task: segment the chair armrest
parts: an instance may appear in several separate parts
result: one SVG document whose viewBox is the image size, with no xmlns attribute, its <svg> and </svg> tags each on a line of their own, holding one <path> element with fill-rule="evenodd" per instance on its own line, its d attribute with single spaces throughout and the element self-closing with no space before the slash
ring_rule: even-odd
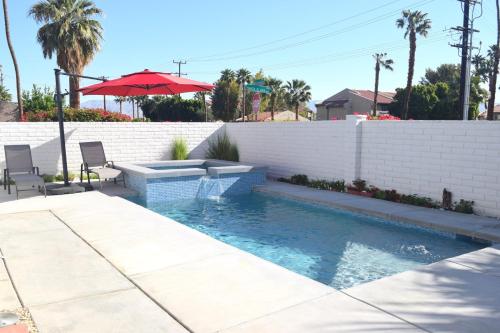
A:
<svg viewBox="0 0 500 333">
<path fill-rule="evenodd" d="M 107 161 L 106 164 L 107 166 L 111 166 L 111 168 L 114 168 L 114 161 Z"/>
</svg>

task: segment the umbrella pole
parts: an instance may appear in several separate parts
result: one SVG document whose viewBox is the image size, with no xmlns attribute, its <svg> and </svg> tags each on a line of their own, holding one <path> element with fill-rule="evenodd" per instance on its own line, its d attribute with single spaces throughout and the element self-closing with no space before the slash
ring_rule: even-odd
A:
<svg viewBox="0 0 500 333">
<path fill-rule="evenodd" d="M 59 131 L 60 137 L 60 141 L 62 161 L 63 171 L 64 185 L 69 187 L 68 171 L 66 151 L 65 141 L 64 122 L 64 115 L 62 101 L 61 88 L 60 81 L 61 69 L 54 69 L 55 73 L 56 89 L 56 99 L 58 114 Z"/>
</svg>

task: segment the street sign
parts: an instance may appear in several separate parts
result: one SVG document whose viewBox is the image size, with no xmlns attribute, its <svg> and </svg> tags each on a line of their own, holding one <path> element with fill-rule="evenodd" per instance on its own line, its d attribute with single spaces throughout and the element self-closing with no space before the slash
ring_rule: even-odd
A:
<svg viewBox="0 0 500 333">
<path fill-rule="evenodd" d="M 249 84 L 245 86 L 247 90 L 252 91 L 250 92 L 261 93 L 270 94 L 272 91 L 270 87 L 253 84 Z"/>
<path fill-rule="evenodd" d="M 263 79 L 258 79 L 260 80 L 256 80 L 252 83 L 253 85 L 264 86 L 265 82 Z"/>
<path fill-rule="evenodd" d="M 255 93 L 253 96 L 252 101 L 252 110 L 255 114 L 259 112 L 261 100 L 261 97 L 259 93 Z"/>
</svg>

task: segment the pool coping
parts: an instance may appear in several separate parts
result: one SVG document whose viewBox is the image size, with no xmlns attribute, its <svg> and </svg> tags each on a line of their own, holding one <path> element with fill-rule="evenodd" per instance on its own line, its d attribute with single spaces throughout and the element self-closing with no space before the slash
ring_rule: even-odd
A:
<svg viewBox="0 0 500 333">
<path fill-rule="evenodd" d="M 406 223 L 471 238 L 476 241 L 488 243 L 500 243 L 500 220 L 493 218 L 469 214 L 464 214 L 437 209 L 414 206 L 337 192 L 314 189 L 303 186 L 295 185 L 273 181 L 269 181 L 264 185 L 256 186 L 255 191 L 271 194 L 323 205 L 378 217 L 402 223 Z"/>
<path fill-rule="evenodd" d="M 216 175 L 237 173 L 258 172 L 260 171 L 267 172 L 267 167 L 262 166 L 249 163 L 243 163 L 210 159 L 191 159 L 189 160 L 182 160 L 174 161 L 170 160 L 146 162 L 120 162 L 115 163 L 114 167 L 127 173 L 138 175 L 147 179 L 156 178 L 182 177 L 191 176 L 195 176 Z M 193 166 L 192 168 L 163 170 L 155 170 L 150 167 L 161 167 L 163 166 Z M 207 162 L 211 164 L 207 169 L 195 167 L 200 166 Z"/>
</svg>

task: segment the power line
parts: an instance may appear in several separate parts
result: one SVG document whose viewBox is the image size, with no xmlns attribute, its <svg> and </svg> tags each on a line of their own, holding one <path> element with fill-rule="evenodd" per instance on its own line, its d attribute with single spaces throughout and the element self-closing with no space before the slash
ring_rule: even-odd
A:
<svg viewBox="0 0 500 333">
<path fill-rule="evenodd" d="M 249 67 L 250 70 L 257 70 L 261 69 L 266 70 L 279 70 L 320 64 L 346 60 L 361 57 L 368 56 L 382 49 L 385 51 L 393 51 L 407 48 L 408 46 L 406 41 L 396 40 L 377 44 L 375 44 L 368 47 L 360 48 L 346 51 L 333 53 L 318 57 L 309 58 L 291 62 L 272 64 L 269 65 Z M 421 41 L 419 45 L 427 45 L 447 40 L 449 37 L 449 33 L 441 33 L 433 37 Z M 210 71 L 194 71 L 193 74 L 217 74 L 220 72 Z"/>
<path fill-rule="evenodd" d="M 211 55 L 195 57 L 188 60 L 193 61 L 197 61 L 201 59 L 207 58 L 218 57 L 226 55 L 263 47 L 275 44 L 284 41 L 298 37 L 338 24 L 366 14 L 371 13 L 382 8 L 387 7 L 393 4 L 403 0 L 394 0 L 383 5 L 375 7 L 370 9 L 342 19 L 314 28 L 301 32 L 267 42 L 243 48 L 225 52 L 212 54 Z"/>
<path fill-rule="evenodd" d="M 191 61 L 204 62 L 212 62 L 223 61 L 259 55 L 288 49 L 293 47 L 300 46 L 338 35 L 371 24 L 375 23 L 400 14 L 401 10 L 414 7 L 426 5 L 436 0 L 420 0 L 410 5 L 375 17 L 365 21 L 359 22 L 350 26 L 331 32 L 316 36 L 303 40 L 279 46 L 264 50 L 225 57 L 216 58 L 204 57 L 192 58 Z M 265 44 L 275 44 L 274 42 Z M 234 51 L 227 53 L 236 53 Z M 251 47 L 246 49 L 252 49 Z"/>
<path fill-rule="evenodd" d="M 187 64 L 187 61 L 183 61 L 181 60 L 177 61 L 173 60 L 173 63 L 178 65 L 178 72 L 174 73 L 172 73 L 178 75 L 178 77 L 180 77 L 184 75 L 187 75 L 187 73 L 182 73 L 181 68 L 182 65 Z"/>
</svg>

